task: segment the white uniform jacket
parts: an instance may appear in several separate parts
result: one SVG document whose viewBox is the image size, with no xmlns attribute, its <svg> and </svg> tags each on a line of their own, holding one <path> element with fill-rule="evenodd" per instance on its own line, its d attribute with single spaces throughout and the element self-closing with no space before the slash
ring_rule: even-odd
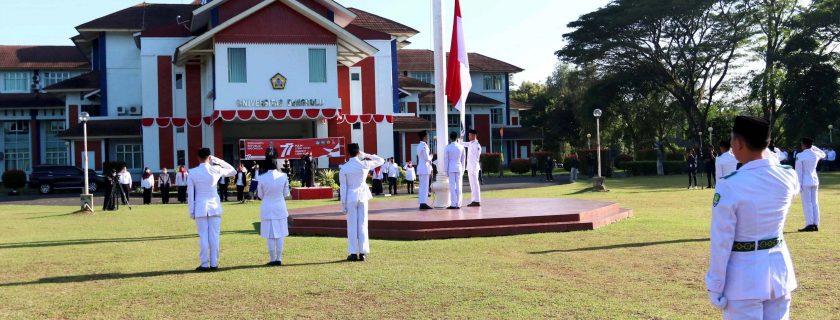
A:
<svg viewBox="0 0 840 320">
<path fill-rule="evenodd" d="M 408 181 L 412 181 L 416 180 L 416 175 L 414 167 L 409 167 L 407 164 L 404 168 L 405 172 L 405 179 Z"/>
<path fill-rule="evenodd" d="M 125 184 L 130 185 L 132 184 L 132 180 L 131 173 L 126 171 L 118 173 L 120 174 L 118 179 L 120 184 Z"/>
<path fill-rule="evenodd" d="M 387 174 L 389 178 L 398 178 L 400 174 L 399 166 L 396 164 L 390 164 L 388 167 L 388 169 Z"/>
<path fill-rule="evenodd" d="M 188 173 L 186 172 L 183 174 L 179 172 L 175 174 L 175 185 L 178 186 L 187 186 L 187 181 Z"/>
<path fill-rule="evenodd" d="M 481 170 L 480 159 L 481 151 L 481 147 L 480 143 L 476 140 L 471 140 L 473 141 L 462 143 L 467 152 L 466 165 L 466 170 L 469 172 L 477 172 Z"/>
<path fill-rule="evenodd" d="M 449 173 L 460 173 L 464 171 L 465 161 L 466 163 L 466 157 L 463 146 L 461 144 L 453 142 L 446 146 L 444 157 L 444 172 Z"/>
<path fill-rule="evenodd" d="M 375 155 L 367 155 L 371 160 L 361 160 L 357 157 L 352 158 L 342 165 L 339 174 L 340 192 L 340 196 L 342 207 L 347 212 L 346 205 L 367 201 L 373 198 L 370 190 L 367 185 L 366 180 L 370 170 L 380 166 L 384 163 L 384 159 Z"/>
<path fill-rule="evenodd" d="M 802 187 L 810 187 L 819 185 L 819 179 L 816 170 L 818 162 L 826 157 L 826 154 L 814 145 L 810 149 L 806 149 L 796 155 L 796 172 L 799 178 L 799 182 Z"/>
<path fill-rule="evenodd" d="M 416 168 L 418 175 L 432 175 L 432 157 L 428 146 L 425 141 L 421 141 L 417 146 L 417 150 L 418 160 Z"/>
<path fill-rule="evenodd" d="M 290 196 L 290 188 L 288 176 L 284 173 L 278 170 L 271 170 L 257 177 L 257 194 L 262 201 L 260 208 L 260 216 L 261 220 L 278 220 L 288 218 L 288 211 L 286 206 L 285 197 Z"/>
<path fill-rule="evenodd" d="M 742 252 L 732 252 L 733 242 L 751 242 L 782 237 L 785 222 L 792 200 L 799 191 L 799 185 L 794 171 L 787 166 L 782 166 L 771 159 L 753 160 L 746 164 L 733 175 L 720 181 L 717 186 L 713 202 L 710 238 L 710 265 L 705 280 L 708 291 L 720 293 L 729 300 L 745 300 L 756 299 L 765 300 L 781 297 L 789 293 L 797 287 L 792 261 L 787 247 L 784 242 L 770 249 Z"/>
<path fill-rule="evenodd" d="M 149 189 L 153 188 L 154 184 L 154 175 L 150 175 L 149 177 L 141 180 L 141 187 L 145 189 Z"/>
<path fill-rule="evenodd" d="M 719 155 L 715 160 L 715 178 L 719 181 L 730 174 L 736 171 L 738 162 L 731 151 Z"/>
<path fill-rule="evenodd" d="M 217 184 L 221 177 L 233 177 L 236 173 L 236 169 L 226 162 L 220 159 L 213 158 L 214 164 L 203 163 L 196 167 L 189 170 L 189 174 L 187 180 L 187 196 L 188 208 L 191 218 L 213 216 L 221 216 L 222 210 L 217 188 Z"/>
</svg>

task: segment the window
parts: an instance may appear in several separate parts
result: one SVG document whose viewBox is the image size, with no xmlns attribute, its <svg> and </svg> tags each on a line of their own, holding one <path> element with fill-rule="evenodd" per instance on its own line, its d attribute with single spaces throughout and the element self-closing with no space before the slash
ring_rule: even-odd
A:
<svg viewBox="0 0 840 320">
<path fill-rule="evenodd" d="M 175 75 L 175 86 L 177 90 L 183 89 L 183 75 L 179 73 Z"/>
<path fill-rule="evenodd" d="M 46 143 L 46 164 L 57 165 L 68 165 L 68 143 L 65 141 L 58 138 L 58 134 L 65 130 L 65 125 L 64 121 L 50 121 L 46 123 L 46 135 L 45 139 Z"/>
<path fill-rule="evenodd" d="M 177 153 L 176 159 L 177 157 L 177 165 L 181 166 L 182 165 L 186 165 L 185 158 L 186 158 L 185 154 L 185 150 L 177 150 L 176 155 Z"/>
<path fill-rule="evenodd" d="M 128 169 L 143 169 L 142 148 L 142 144 L 116 144 L 116 156 L 117 160 L 125 162 Z"/>
<path fill-rule="evenodd" d="M 359 81 L 360 79 L 360 74 L 358 73 L 352 73 L 351 76 L 351 81 Z"/>
<path fill-rule="evenodd" d="M 4 81 L 3 92 L 30 92 L 30 74 L 27 72 L 4 72 L 3 75 Z"/>
<path fill-rule="evenodd" d="M 6 170 L 18 169 L 17 170 L 29 171 L 30 167 L 30 139 L 28 121 L 14 121 L 4 123 L 5 165 Z"/>
<path fill-rule="evenodd" d="M 495 125 L 503 125 L 504 123 L 504 110 L 500 108 L 495 108 L 491 109 L 491 123 Z"/>
<path fill-rule="evenodd" d="M 102 107 L 99 105 L 82 105 L 81 107 L 81 111 L 86 112 L 88 112 L 91 117 L 95 117 L 102 116 Z"/>
<path fill-rule="evenodd" d="M 484 76 L 484 90 L 495 91 L 501 91 L 503 86 L 504 79 L 502 74 L 488 74 Z"/>
<path fill-rule="evenodd" d="M 360 130 L 362 129 L 361 123 L 359 122 L 353 124 L 353 129 Z"/>
<path fill-rule="evenodd" d="M 421 81 L 432 84 L 434 80 L 433 72 L 409 72 L 408 76 L 417 80 Z"/>
<path fill-rule="evenodd" d="M 228 48 L 228 65 L 229 77 L 228 79 L 230 83 L 247 83 L 247 73 L 246 48 Z"/>
<path fill-rule="evenodd" d="M 176 127 L 176 133 L 184 133 L 185 131 L 184 127 L 183 126 L 181 127 Z"/>
<path fill-rule="evenodd" d="M 458 114 L 449 114 L 447 118 L 449 127 L 455 127 L 460 128 L 460 115 Z"/>
<path fill-rule="evenodd" d="M 44 72 L 42 75 L 42 88 L 44 88 L 71 78 L 71 72 Z"/>
<path fill-rule="evenodd" d="M 408 102 L 400 102 L 399 105 L 399 112 L 402 113 L 409 113 Z"/>
<path fill-rule="evenodd" d="M 309 49 L 309 83 L 323 83 L 327 82 L 326 59 L 326 49 Z"/>
</svg>

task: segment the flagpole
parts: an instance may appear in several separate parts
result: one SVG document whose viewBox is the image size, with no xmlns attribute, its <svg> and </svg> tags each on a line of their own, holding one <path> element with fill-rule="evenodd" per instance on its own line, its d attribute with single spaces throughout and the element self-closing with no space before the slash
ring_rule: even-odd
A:
<svg viewBox="0 0 840 320">
<path fill-rule="evenodd" d="M 433 19 L 432 30 L 434 41 L 434 50 L 435 98 L 436 149 L 438 174 L 435 181 L 431 187 L 435 194 L 434 208 L 444 208 L 450 205 L 450 200 L 448 178 L 444 169 L 443 161 L 446 146 L 448 143 L 448 135 L 447 131 L 448 127 L 448 108 L 445 97 L 445 82 L 444 78 L 445 70 L 445 52 L 443 46 L 442 0 L 433 0 L 433 6 L 432 11 Z"/>
</svg>

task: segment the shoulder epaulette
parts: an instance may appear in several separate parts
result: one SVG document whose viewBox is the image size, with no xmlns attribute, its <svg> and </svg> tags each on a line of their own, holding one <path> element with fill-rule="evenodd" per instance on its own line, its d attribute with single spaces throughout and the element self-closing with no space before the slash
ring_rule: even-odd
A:
<svg viewBox="0 0 840 320">
<path fill-rule="evenodd" d="M 739 171 L 734 171 L 728 175 L 725 176 L 721 179 L 727 179 L 737 174 L 738 172 Z"/>
<path fill-rule="evenodd" d="M 781 166 L 781 168 L 790 170 L 794 168 L 793 167 L 789 165 L 779 165 L 780 168 Z"/>
</svg>

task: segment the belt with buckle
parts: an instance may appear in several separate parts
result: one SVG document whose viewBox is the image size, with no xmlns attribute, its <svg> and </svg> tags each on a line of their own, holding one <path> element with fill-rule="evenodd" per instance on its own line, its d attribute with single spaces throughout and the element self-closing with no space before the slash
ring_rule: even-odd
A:
<svg viewBox="0 0 840 320">
<path fill-rule="evenodd" d="M 768 239 L 750 242 L 733 242 L 732 252 L 748 252 L 760 250 L 766 250 L 775 247 L 783 242 L 783 239 L 779 238 L 771 238 L 773 239 Z"/>
</svg>

